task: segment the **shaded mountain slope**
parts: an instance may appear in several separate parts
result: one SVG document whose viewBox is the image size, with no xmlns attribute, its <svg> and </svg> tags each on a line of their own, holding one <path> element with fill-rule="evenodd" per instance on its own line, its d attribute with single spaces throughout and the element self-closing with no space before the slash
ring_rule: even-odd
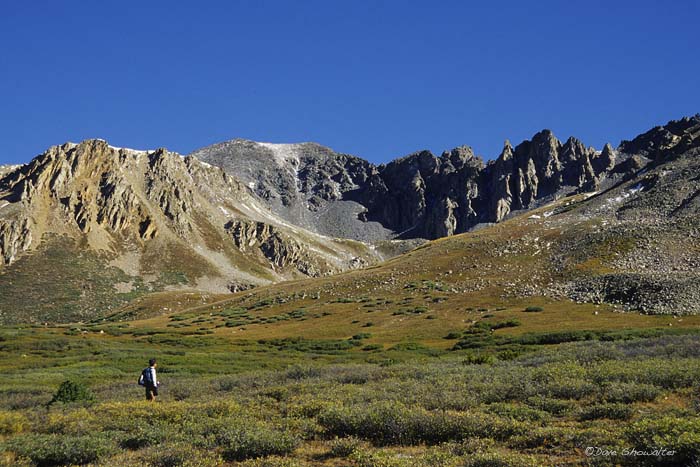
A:
<svg viewBox="0 0 700 467">
<path fill-rule="evenodd" d="M 272 211 L 289 222 L 323 234 L 372 242 L 392 238 L 438 238 L 468 231 L 480 223 L 500 222 L 514 211 L 533 208 L 562 196 L 594 190 L 618 181 L 636 170 L 648 160 L 642 157 L 630 162 L 630 155 L 617 152 L 608 144 L 598 152 L 573 137 L 562 143 L 547 129 L 513 148 L 507 141 L 500 157 L 486 165 L 468 146 L 458 147 L 437 157 L 429 151 L 420 151 L 378 167 L 357 157 L 339 153 L 313 143 L 293 144 L 258 143 L 239 139 L 203 148 L 192 153 L 194 157 L 222 168 L 228 173 L 244 181 Z"/>
</svg>

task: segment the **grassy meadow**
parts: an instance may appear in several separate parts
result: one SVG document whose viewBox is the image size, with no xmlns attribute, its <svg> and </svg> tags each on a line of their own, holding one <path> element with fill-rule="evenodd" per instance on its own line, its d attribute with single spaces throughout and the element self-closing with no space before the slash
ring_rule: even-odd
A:
<svg viewBox="0 0 700 467">
<path fill-rule="evenodd" d="M 624 330 L 538 331 L 537 319 L 528 331 L 529 318 L 547 312 L 534 305 L 519 318 L 497 318 L 484 311 L 475 323 L 437 339 L 384 341 L 373 334 L 372 326 L 349 337 L 321 339 L 298 337 L 247 339 L 222 333 L 226 325 L 208 330 L 175 312 L 169 322 L 187 326 L 150 328 L 139 323 L 98 323 L 61 327 L 4 327 L 0 333 L 0 447 L 3 466 L 93 465 L 212 466 L 524 466 L 559 465 L 689 465 L 700 453 L 700 396 L 700 334 L 695 327 L 642 327 Z M 159 378 L 164 382 L 158 403 L 147 403 L 136 381 L 146 359 L 154 354 L 159 360 Z M 68 379 L 84 389 L 52 403 L 60 384 Z M 624 456 L 624 449 L 646 450 L 663 447 L 674 454 L 658 456 Z M 596 456 L 585 455 L 587 446 L 609 451 Z M 221 319 L 242 319 L 239 309 Z M 304 319 L 304 314 L 281 322 Z"/>
</svg>

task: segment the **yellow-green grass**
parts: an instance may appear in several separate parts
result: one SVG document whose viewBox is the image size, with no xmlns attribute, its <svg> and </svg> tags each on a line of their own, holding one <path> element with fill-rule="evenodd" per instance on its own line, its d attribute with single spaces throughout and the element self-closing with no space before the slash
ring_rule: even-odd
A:
<svg viewBox="0 0 700 467">
<path fill-rule="evenodd" d="M 112 321 L 130 316 L 146 318 L 131 322 L 130 327 L 168 328 L 176 326 L 179 331 L 207 331 L 228 340 L 249 340 L 300 337 L 311 339 L 346 339 L 358 333 L 371 333 L 368 343 L 389 346 L 400 342 L 414 341 L 440 349 L 450 348 L 452 343 L 444 338 L 447 333 L 464 331 L 477 321 L 485 319 L 492 321 L 519 319 L 520 326 L 495 330 L 496 335 L 516 335 L 535 332 L 664 328 L 697 328 L 700 324 L 699 316 L 649 316 L 606 304 L 576 303 L 548 292 L 548 284 L 567 280 L 571 274 L 609 272 L 616 253 L 628 251 L 634 247 L 632 240 L 621 236 L 598 244 L 590 251 L 572 252 L 572 262 L 559 271 L 552 264 L 552 252 L 563 235 L 567 238 L 591 231 L 598 224 L 594 218 L 571 226 L 565 222 L 531 218 L 567 204 L 579 202 L 582 197 L 573 197 L 483 230 L 430 242 L 406 254 L 370 268 L 348 272 L 334 276 L 292 281 L 229 295 L 215 295 L 175 292 L 144 297 L 124 308 L 129 312 L 111 316 Z M 238 320 L 230 318 L 231 310 L 244 310 L 251 319 Z M 275 320 L 294 313 L 302 309 L 303 317 Z M 542 312 L 526 313 L 525 308 L 542 307 Z M 521 294 L 523 284 L 530 288 Z M 553 243 L 552 251 L 543 247 Z M 261 322 L 272 318 L 274 322 Z"/>
</svg>

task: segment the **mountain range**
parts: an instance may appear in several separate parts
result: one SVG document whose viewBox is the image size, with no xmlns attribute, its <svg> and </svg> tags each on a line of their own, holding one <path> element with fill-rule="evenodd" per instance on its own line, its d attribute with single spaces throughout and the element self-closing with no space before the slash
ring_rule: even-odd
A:
<svg viewBox="0 0 700 467">
<path fill-rule="evenodd" d="M 0 166 L 0 322 L 61 322 L 87 320 L 119 312 L 156 293 L 229 293 L 297 279 L 333 276 L 339 285 L 349 277 L 365 277 L 355 288 L 386 279 L 379 273 L 390 264 L 429 269 L 435 252 L 447 245 L 439 238 L 456 236 L 451 251 L 459 253 L 450 269 L 464 274 L 455 290 L 472 290 L 479 285 L 509 294 L 612 304 L 649 313 L 698 313 L 698 195 L 700 191 L 700 115 L 661 125 L 629 141 L 596 150 L 571 137 L 563 143 L 546 129 L 514 147 L 507 141 L 500 156 L 486 163 L 465 145 L 437 156 L 423 150 L 380 166 L 314 143 L 272 144 L 237 139 L 197 150 L 185 157 L 162 149 L 143 151 L 113 147 L 100 139 L 54 146 L 23 166 Z M 467 262 L 472 272 L 504 268 L 501 281 L 462 271 Z M 311 284 L 328 284 L 325 278 Z M 354 269 L 353 275 L 337 274 Z"/>
</svg>

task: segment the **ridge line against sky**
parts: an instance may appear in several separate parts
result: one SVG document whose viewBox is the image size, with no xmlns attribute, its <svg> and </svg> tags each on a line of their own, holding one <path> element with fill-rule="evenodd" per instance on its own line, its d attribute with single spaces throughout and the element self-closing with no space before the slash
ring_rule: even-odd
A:
<svg viewBox="0 0 700 467">
<path fill-rule="evenodd" d="M 577 5 L 555 1 L 526 3 L 509 1 L 477 6 L 469 2 L 363 1 L 354 2 L 210 1 L 196 6 L 182 1 L 124 2 L 106 5 L 69 0 L 5 4 L 0 19 L 0 37 L 5 49 L 0 56 L 0 164 L 25 163 L 51 145 L 99 137 L 116 146 L 139 148 L 164 147 L 185 154 L 204 146 L 236 138 L 283 143 L 312 141 L 380 164 L 425 148 L 437 153 L 465 144 L 487 159 L 497 157 L 506 138 L 515 144 L 548 127 L 562 141 L 572 135 L 600 150 L 607 141 L 615 145 L 655 126 L 700 111 L 700 96 L 694 79 L 700 74 L 700 49 L 693 47 L 700 1 L 680 0 L 670 5 L 655 1 L 592 1 Z"/>
</svg>

